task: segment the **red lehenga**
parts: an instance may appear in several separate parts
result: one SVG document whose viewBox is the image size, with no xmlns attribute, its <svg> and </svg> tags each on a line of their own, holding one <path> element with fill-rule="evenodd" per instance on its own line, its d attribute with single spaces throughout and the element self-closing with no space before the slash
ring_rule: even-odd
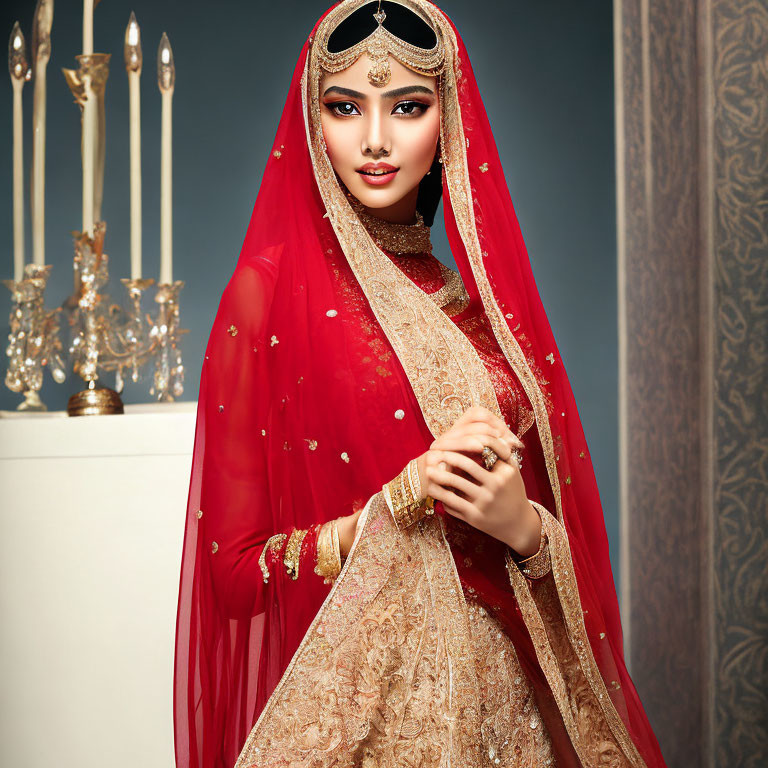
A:
<svg viewBox="0 0 768 768">
<path fill-rule="evenodd" d="M 595 477 L 573 396 L 542 305 L 483 106 L 462 41 L 446 14 L 425 0 L 399 0 L 425 17 L 441 37 L 446 63 L 440 79 L 443 202 L 450 247 L 467 294 L 465 306 L 441 308 L 429 295 L 443 285 L 442 272 L 431 254 L 400 257 L 377 246 L 341 187 L 324 149 L 317 108 L 318 65 L 311 43 L 337 15 L 365 1 L 346 0 L 323 14 L 302 49 L 236 269 L 223 294 L 206 350 L 202 373 L 182 564 L 176 641 L 174 715 L 177 766 L 350 766 L 664 766 L 662 756 L 624 664 L 619 614 Z M 522 471 L 528 495 L 542 513 L 552 572 L 536 580 L 505 564 L 505 546 L 442 511 L 402 531 L 396 528 L 379 489 L 471 405 L 483 405 L 503 417 L 526 444 Z M 360 531 L 337 579 L 330 585 L 314 572 L 317 532 L 322 523 L 363 507 Z M 298 568 L 290 574 L 282 561 L 288 545 L 297 545 Z M 274 550 L 264 544 L 286 534 Z"/>
</svg>

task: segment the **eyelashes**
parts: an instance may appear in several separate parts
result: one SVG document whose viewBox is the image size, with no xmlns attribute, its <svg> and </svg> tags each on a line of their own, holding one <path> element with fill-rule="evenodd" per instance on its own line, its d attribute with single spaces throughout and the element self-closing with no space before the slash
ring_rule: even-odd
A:
<svg viewBox="0 0 768 768">
<path fill-rule="evenodd" d="M 422 115 L 429 109 L 430 105 L 417 101 L 402 101 L 395 106 L 395 110 L 401 107 L 406 107 L 410 111 L 402 112 L 395 112 L 393 109 L 393 114 L 399 115 L 408 118 Z M 326 103 L 325 106 L 335 115 L 339 117 L 351 117 L 361 113 L 357 112 L 342 111 L 343 107 L 351 107 L 357 109 L 353 102 L 345 101 L 334 102 Z"/>
</svg>

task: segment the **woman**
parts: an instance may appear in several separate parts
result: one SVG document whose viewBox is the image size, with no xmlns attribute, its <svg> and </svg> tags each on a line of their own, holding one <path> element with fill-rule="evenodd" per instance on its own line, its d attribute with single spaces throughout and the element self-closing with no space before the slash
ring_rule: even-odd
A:
<svg viewBox="0 0 768 768">
<path fill-rule="evenodd" d="M 595 477 L 570 387 L 539 298 L 489 126 L 463 43 L 446 14 L 425 0 L 344 0 L 323 14 L 302 49 L 237 266 L 222 296 L 203 364 L 180 588 L 175 671 L 175 728 L 178 766 L 519 766 L 664 766 L 662 757 L 624 664 L 618 609 Z M 442 195 L 448 240 L 459 271 L 444 269 L 431 252 L 429 228 Z"/>
</svg>

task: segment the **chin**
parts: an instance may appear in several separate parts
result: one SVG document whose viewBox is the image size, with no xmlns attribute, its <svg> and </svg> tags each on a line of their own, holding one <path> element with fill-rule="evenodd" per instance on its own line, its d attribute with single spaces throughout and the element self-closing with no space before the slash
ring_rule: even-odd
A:
<svg viewBox="0 0 768 768">
<path fill-rule="evenodd" d="M 389 188 L 371 188 L 366 183 L 355 178 L 355 184 L 348 187 L 357 200 L 365 206 L 371 209 L 386 208 L 394 205 L 404 198 L 413 188 L 406 188 L 406 185 L 399 184 L 395 187 Z"/>
</svg>

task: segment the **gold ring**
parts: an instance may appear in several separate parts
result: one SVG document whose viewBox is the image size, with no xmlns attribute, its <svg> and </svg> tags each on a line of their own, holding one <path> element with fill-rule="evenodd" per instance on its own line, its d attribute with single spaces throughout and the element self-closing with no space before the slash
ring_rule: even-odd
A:
<svg viewBox="0 0 768 768">
<path fill-rule="evenodd" d="M 490 471 L 498 460 L 499 459 L 498 455 L 493 449 L 488 446 L 485 446 L 482 451 L 482 456 L 486 469 Z"/>
</svg>

